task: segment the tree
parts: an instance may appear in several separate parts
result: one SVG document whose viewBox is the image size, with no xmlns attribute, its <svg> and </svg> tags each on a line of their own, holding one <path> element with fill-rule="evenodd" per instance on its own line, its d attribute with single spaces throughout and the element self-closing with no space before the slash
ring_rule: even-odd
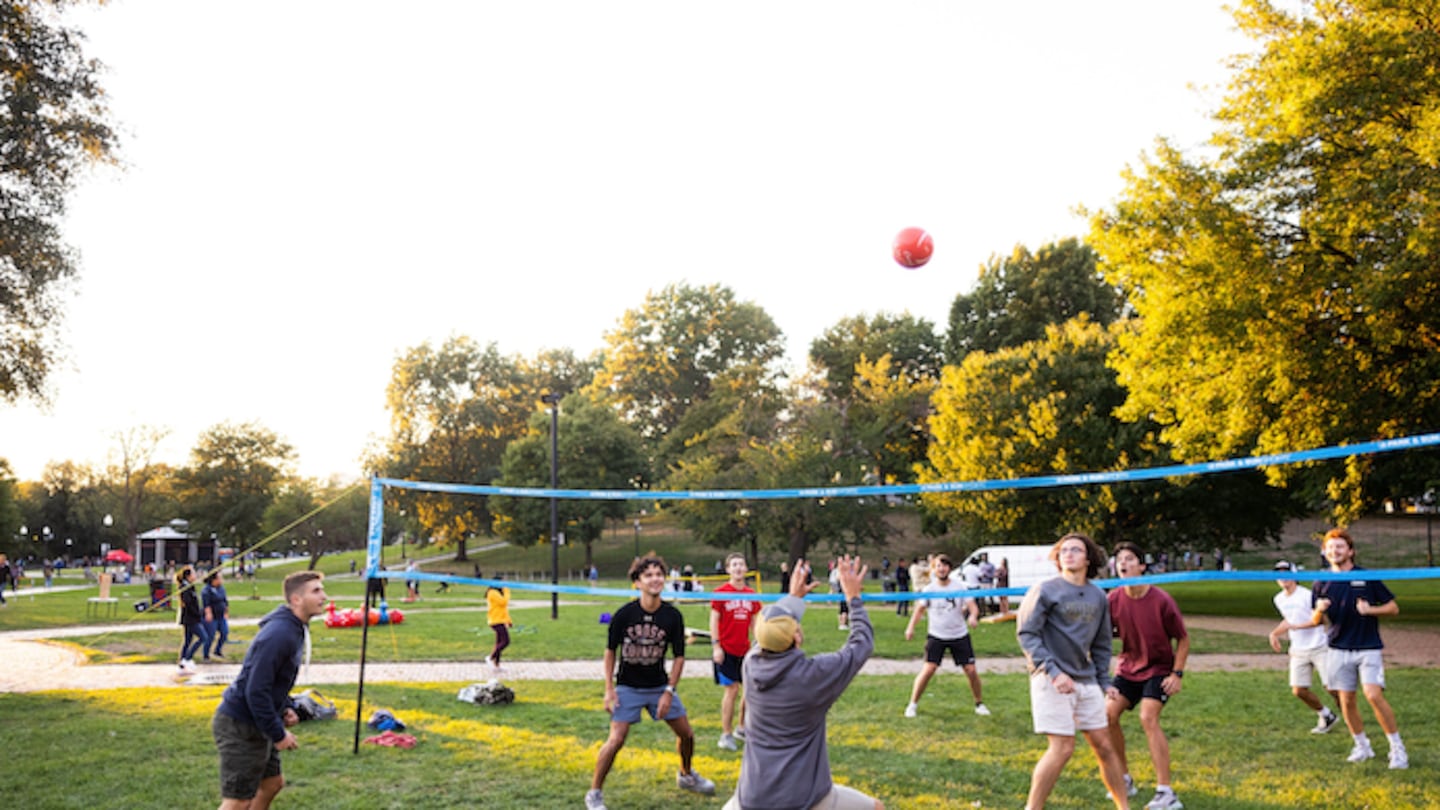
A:
<svg viewBox="0 0 1440 810">
<path fill-rule="evenodd" d="M 1041 246 L 1035 253 L 1019 245 L 1008 258 L 993 257 L 981 268 L 979 282 L 974 292 L 957 296 L 951 308 L 945 351 L 948 363 L 958 366 L 971 351 L 996 351 L 1044 338 L 1047 325 L 1063 323 L 1084 313 L 1094 324 L 1107 325 L 1122 316 L 1124 301 L 1115 287 L 1105 281 L 1098 268 L 1094 250 L 1072 238 Z"/>
<path fill-rule="evenodd" d="M 1285 451 L 1424 432 L 1440 424 L 1440 283 L 1440 167 L 1440 19 L 1432 2 L 1397 3 L 1380 0 L 1311 2 L 1292 14 L 1261 0 L 1247 0 L 1235 14 L 1240 27 L 1258 43 L 1256 52 L 1239 60 L 1229 94 L 1218 113 L 1212 152 L 1189 158 L 1164 141 L 1130 174 L 1118 204 L 1093 216 L 1091 241 L 1102 256 L 1106 277 L 1123 288 L 1141 319 L 1142 328 L 1122 340 L 1112 361 L 1129 395 L 1121 413 L 1127 420 L 1156 419 L 1177 456 L 1186 461 Z M 1376 502 L 1372 480 L 1419 492 L 1427 472 L 1403 473 L 1410 459 L 1399 454 L 1299 468 L 1270 468 L 1270 480 L 1309 479 L 1307 490 L 1333 501 L 1337 520 L 1351 520 Z"/>
<path fill-rule="evenodd" d="M 161 517 L 146 507 L 154 505 L 156 476 L 166 468 L 153 464 L 153 457 L 159 445 L 170 433 L 170 429 L 147 426 L 138 426 L 117 432 L 113 437 L 118 446 L 111 462 L 103 474 L 103 486 L 118 503 L 118 524 L 124 539 L 134 538 L 148 523 L 147 518 Z"/>
<path fill-rule="evenodd" d="M 266 536 L 278 535 L 279 547 L 308 554 L 310 560 L 308 568 L 313 571 L 321 556 L 328 552 L 364 548 L 367 540 L 369 492 L 365 487 L 297 478 L 283 482 L 264 515 L 262 525 Z"/>
<path fill-rule="evenodd" d="M 835 399 L 846 399 L 853 392 L 858 364 L 863 360 L 874 361 L 887 354 L 890 358 L 889 372 L 897 378 L 902 377 L 912 383 L 937 380 L 943 363 L 942 346 L 931 322 L 908 314 L 893 316 L 881 313 L 867 319 L 862 316 L 847 317 L 828 329 L 810 345 L 809 358 L 812 372 L 822 378 L 825 395 Z"/>
<path fill-rule="evenodd" d="M 386 398 L 391 415 L 391 435 L 379 467 L 388 476 L 417 480 L 488 485 L 499 475 L 506 444 L 525 434 L 527 418 L 532 414 L 539 394 L 530 388 L 515 359 L 501 355 L 494 343 L 482 348 L 468 337 L 452 337 L 436 350 L 427 343 L 411 349 L 395 362 Z M 467 560 L 466 540 L 470 535 L 491 532 L 492 517 L 486 497 L 391 490 L 386 495 L 394 508 L 412 510 L 425 533 L 457 547 L 456 560 Z"/>
<path fill-rule="evenodd" d="M 202 433 L 191 452 L 189 464 L 178 471 L 176 477 L 178 494 L 189 517 L 191 533 L 200 536 L 214 534 L 222 538 L 234 538 L 236 543 L 246 543 L 259 535 L 264 515 L 281 485 L 289 476 L 294 454 L 293 448 L 272 431 L 255 423 L 234 424 L 227 422 L 213 426 Z"/>
<path fill-rule="evenodd" d="M 19 527 L 24 525 L 19 500 L 19 483 L 13 476 L 8 460 L 0 458 L 0 547 L 13 557 L 18 555 L 19 535 Z"/>
<path fill-rule="evenodd" d="M 617 329 L 605 335 L 606 347 L 603 365 L 591 385 L 592 397 L 616 408 L 624 421 L 636 428 L 647 440 L 657 443 L 679 425 L 688 409 L 710 397 L 717 379 L 757 388 L 774 384 L 780 374 L 776 366 L 784 351 L 782 334 L 768 314 L 756 304 L 737 301 L 732 290 L 716 284 L 701 288 L 671 284 L 658 293 L 648 293 L 641 308 L 625 312 Z"/>
<path fill-rule="evenodd" d="M 1047 329 L 1046 339 L 995 352 L 972 352 L 960 366 L 947 368 L 935 396 L 928 466 L 920 473 L 921 482 L 997 480 L 1160 466 L 1172 462 L 1167 448 L 1156 439 L 1157 426 L 1143 421 L 1123 421 L 1112 415 L 1126 395 L 1105 363 L 1122 324 L 1106 328 L 1082 318 Z M 1237 473 L 1162 481 L 1124 482 L 1083 486 L 924 494 L 921 501 L 932 515 L 956 524 L 971 543 L 1047 543 L 1067 531 L 1086 531 L 1104 544 L 1130 539 L 1153 551 L 1239 547 L 1246 539 L 1275 540 L 1294 507 L 1286 492 L 1269 488 L 1256 473 Z"/>
<path fill-rule="evenodd" d="M 97 80 L 102 66 L 83 55 L 82 34 L 59 23 L 63 0 L 26 0 L 0 4 L 0 398 L 11 403 L 25 397 L 44 400 L 46 381 L 59 356 L 58 326 L 66 283 L 77 274 L 76 258 L 60 237 L 67 195 L 86 166 L 111 161 L 117 139 L 107 120 L 104 91 Z"/>
<path fill-rule="evenodd" d="M 645 481 L 647 467 L 639 434 L 619 420 L 614 411 L 596 404 L 581 392 L 565 397 L 560 403 L 556 441 L 560 487 L 570 489 L 638 489 Z M 548 408 L 533 412 L 526 436 L 511 442 L 505 451 L 499 485 L 515 487 L 548 488 L 550 483 L 550 433 L 552 418 Z M 586 565 L 592 563 L 592 544 L 602 536 L 606 520 L 624 518 L 627 507 L 626 501 L 561 499 L 557 503 L 557 518 L 567 540 L 584 543 Z M 549 538 L 549 499 L 492 496 L 492 508 L 496 515 L 496 533 L 516 544 L 529 545 Z"/>
</svg>

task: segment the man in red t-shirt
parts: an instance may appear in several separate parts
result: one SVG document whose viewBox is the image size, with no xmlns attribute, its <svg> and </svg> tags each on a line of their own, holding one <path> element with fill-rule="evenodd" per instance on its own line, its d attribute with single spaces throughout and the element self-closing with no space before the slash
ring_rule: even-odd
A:
<svg viewBox="0 0 1440 810">
<path fill-rule="evenodd" d="M 1124 735 L 1119 718 L 1126 711 L 1137 706 L 1155 770 L 1157 782 L 1155 797 L 1145 806 L 1148 810 L 1178 810 L 1183 807 L 1172 788 L 1168 740 L 1159 723 L 1160 714 L 1170 697 L 1180 692 L 1190 644 L 1182 616 L 1172 597 L 1161 589 L 1144 584 L 1123 586 L 1110 591 L 1108 599 L 1114 633 L 1122 640 L 1122 649 L 1117 658 L 1116 674 L 1107 693 L 1106 707 L 1112 741 L 1126 772 L 1124 778 L 1127 792 L 1133 795 L 1137 791 L 1128 772 Z M 1114 568 L 1121 579 L 1143 575 L 1147 568 L 1143 553 L 1134 543 L 1121 542 L 1114 549 Z"/>
<path fill-rule="evenodd" d="M 725 599 L 711 602 L 710 627 L 715 682 L 724 688 L 721 707 L 722 731 L 717 747 L 732 751 L 737 750 L 737 737 L 743 742 L 744 704 L 742 697 L 739 701 L 739 726 L 735 723 L 737 699 L 740 695 L 743 658 L 750 648 L 751 630 L 761 606 L 758 601 L 749 599 Z M 730 579 L 715 590 L 715 594 L 734 593 L 756 593 L 746 583 L 745 578 L 748 573 L 748 566 L 744 554 L 732 553 L 726 557 L 725 566 Z"/>
</svg>

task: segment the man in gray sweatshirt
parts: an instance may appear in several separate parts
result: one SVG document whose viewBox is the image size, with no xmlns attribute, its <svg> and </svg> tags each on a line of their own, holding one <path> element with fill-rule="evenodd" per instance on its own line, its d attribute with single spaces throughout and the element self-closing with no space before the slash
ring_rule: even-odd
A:
<svg viewBox="0 0 1440 810">
<path fill-rule="evenodd" d="M 832 781 L 826 739 L 826 715 L 873 652 L 873 630 L 860 595 L 867 569 L 857 557 L 843 556 L 837 563 L 839 583 L 850 610 L 849 637 L 841 650 L 808 658 L 802 650 L 804 598 L 818 583 L 807 583 L 809 567 L 803 560 L 797 561 L 791 575 L 788 595 L 763 610 L 754 628 L 756 646 L 745 656 L 742 676 L 747 687 L 747 736 L 736 793 L 725 805 L 723 810 L 807 810 L 819 806 L 836 810 L 885 810 L 881 801 Z"/>
<path fill-rule="evenodd" d="M 1112 629 L 1106 593 L 1090 582 L 1106 566 L 1106 553 L 1086 535 L 1071 532 L 1058 540 L 1049 557 L 1056 563 L 1060 575 L 1033 585 L 1025 596 L 1017 616 L 1017 637 L 1028 663 L 1034 732 L 1047 735 L 1049 747 L 1034 769 L 1026 810 L 1042 810 L 1074 748 L 1076 731 L 1082 732 L 1099 760 L 1104 781 L 1117 808 L 1127 810 L 1129 791 L 1124 781 L 1124 770 L 1110 736 L 1105 708 L 1105 691 L 1109 689 Z"/>
</svg>

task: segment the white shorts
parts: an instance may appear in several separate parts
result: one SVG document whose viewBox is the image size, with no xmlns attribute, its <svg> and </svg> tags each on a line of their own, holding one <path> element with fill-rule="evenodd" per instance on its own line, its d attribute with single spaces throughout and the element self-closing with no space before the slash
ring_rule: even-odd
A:
<svg viewBox="0 0 1440 810">
<path fill-rule="evenodd" d="M 842 785 L 832 783 L 832 790 L 812 806 L 809 810 L 873 810 L 877 800 L 859 791 Z M 721 810 L 743 810 L 736 796 L 732 794 L 731 798 L 727 801 Z"/>
<path fill-rule="evenodd" d="M 1049 675 L 1043 672 L 1030 675 L 1030 691 L 1034 733 L 1070 736 L 1075 736 L 1078 731 L 1090 731 L 1108 728 L 1104 694 L 1096 683 L 1075 682 L 1075 691 L 1070 694 L 1062 694 L 1057 691 Z"/>
<path fill-rule="evenodd" d="M 1328 665 L 1329 646 L 1320 647 L 1297 651 L 1292 648 L 1289 653 L 1289 667 L 1290 687 L 1307 688 L 1312 685 L 1313 675 L 1318 673 L 1323 687 L 1329 690 L 1330 676 Z"/>
<path fill-rule="evenodd" d="M 1330 674 L 1328 688 L 1343 692 L 1359 692 L 1358 685 L 1375 685 L 1385 688 L 1383 658 L 1380 650 L 1345 650 L 1330 648 L 1327 660 Z"/>
</svg>

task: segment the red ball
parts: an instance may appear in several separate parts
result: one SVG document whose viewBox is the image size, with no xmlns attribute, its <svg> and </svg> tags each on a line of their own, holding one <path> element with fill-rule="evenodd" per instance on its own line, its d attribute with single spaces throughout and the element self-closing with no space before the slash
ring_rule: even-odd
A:
<svg viewBox="0 0 1440 810">
<path fill-rule="evenodd" d="M 921 228 L 909 227 L 899 232 L 895 238 L 893 245 L 893 255 L 896 262 L 907 268 L 919 268 L 928 262 L 934 252 L 934 242 L 928 232 Z"/>
</svg>

